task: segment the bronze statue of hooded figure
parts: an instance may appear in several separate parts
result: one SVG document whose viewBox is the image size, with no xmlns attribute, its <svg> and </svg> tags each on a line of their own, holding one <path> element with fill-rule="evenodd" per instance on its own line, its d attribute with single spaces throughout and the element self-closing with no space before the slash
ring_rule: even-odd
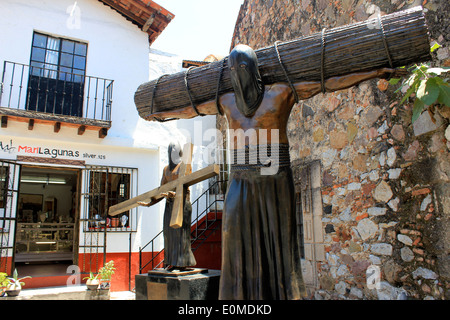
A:
<svg viewBox="0 0 450 320">
<path fill-rule="evenodd" d="M 234 161 L 231 166 L 227 195 L 224 204 L 224 214 L 222 224 L 222 263 L 219 295 L 219 299 L 250 299 L 254 300 L 273 299 L 300 299 L 304 294 L 304 289 L 300 263 L 299 238 L 295 209 L 295 194 L 289 158 L 289 146 L 284 143 L 271 143 L 237 150 L 235 154 L 244 153 L 245 163 Z M 267 96 L 259 71 L 256 54 L 249 46 L 237 45 L 229 55 L 229 65 L 236 107 L 248 121 L 254 121 L 270 102 L 262 102 Z M 261 175 L 262 161 L 259 151 L 263 147 L 279 156 L 277 160 L 278 170 L 269 175 Z M 249 159 L 257 159 L 257 163 L 252 163 Z"/>
<path fill-rule="evenodd" d="M 222 262 L 219 293 L 219 299 L 252 299 L 256 300 L 271 299 L 300 299 L 306 295 L 301 269 L 300 236 L 297 228 L 299 221 L 296 211 L 296 197 L 292 173 L 290 166 L 290 152 L 287 126 L 289 115 L 297 100 L 295 96 L 301 100 L 308 99 L 323 91 L 323 87 L 329 92 L 345 89 L 367 80 L 377 78 L 385 78 L 398 72 L 394 69 L 386 68 L 331 77 L 322 82 L 318 81 L 298 81 L 291 85 L 285 82 L 264 85 L 259 72 L 256 55 L 250 47 L 238 44 L 228 56 L 228 66 L 234 91 L 198 105 L 197 110 L 203 114 L 223 114 L 227 119 L 229 129 L 244 133 L 247 130 L 271 132 L 263 139 L 238 139 L 236 135 L 229 140 L 230 149 L 238 161 L 231 164 L 226 197 L 224 203 L 222 223 Z M 175 113 L 177 118 L 191 118 L 199 115 L 193 108 L 188 107 Z M 262 170 L 267 164 L 264 157 L 270 153 L 276 165 L 269 175 Z M 174 111 L 156 113 L 151 117 L 168 119 L 174 116 Z M 236 146 L 235 140 L 244 140 L 244 146 Z M 266 152 L 258 152 L 266 148 Z"/>
</svg>

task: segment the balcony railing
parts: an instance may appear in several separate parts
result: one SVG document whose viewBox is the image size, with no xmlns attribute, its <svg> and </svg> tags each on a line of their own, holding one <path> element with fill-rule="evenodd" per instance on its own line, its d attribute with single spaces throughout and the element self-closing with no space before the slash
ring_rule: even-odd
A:
<svg viewBox="0 0 450 320">
<path fill-rule="evenodd" d="M 59 71 L 42 67 L 37 67 L 8 61 L 4 62 L 0 86 L 0 107 L 21 111 L 21 114 L 26 114 L 30 111 L 35 113 L 67 117 L 72 119 L 89 120 L 110 123 L 113 91 L 113 80 Z"/>
</svg>

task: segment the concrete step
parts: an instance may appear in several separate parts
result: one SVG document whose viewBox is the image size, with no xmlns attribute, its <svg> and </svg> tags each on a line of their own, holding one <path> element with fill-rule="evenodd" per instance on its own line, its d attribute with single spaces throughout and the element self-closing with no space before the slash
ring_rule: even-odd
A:
<svg viewBox="0 0 450 320">
<path fill-rule="evenodd" d="M 86 285 L 81 285 L 77 286 L 69 286 L 53 287 L 33 289 L 23 289 L 18 296 L 14 297 L 10 297 L 6 296 L 0 298 L 0 302 L 2 300 L 90 300 L 90 293 L 87 289 Z M 121 291 L 119 292 L 110 292 L 110 296 L 109 300 L 135 300 L 135 293 L 128 291 Z"/>
</svg>

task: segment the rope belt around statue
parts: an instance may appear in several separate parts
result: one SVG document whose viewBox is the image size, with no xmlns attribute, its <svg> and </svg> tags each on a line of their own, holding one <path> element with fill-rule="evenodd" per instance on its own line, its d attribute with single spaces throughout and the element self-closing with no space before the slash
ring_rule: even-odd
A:
<svg viewBox="0 0 450 320">
<path fill-rule="evenodd" d="M 231 166 L 231 171 L 239 171 L 258 170 L 265 167 L 286 167 L 290 166 L 289 144 L 269 144 L 267 145 L 263 145 L 247 146 L 241 149 L 231 149 L 230 153 L 232 161 Z"/>
</svg>

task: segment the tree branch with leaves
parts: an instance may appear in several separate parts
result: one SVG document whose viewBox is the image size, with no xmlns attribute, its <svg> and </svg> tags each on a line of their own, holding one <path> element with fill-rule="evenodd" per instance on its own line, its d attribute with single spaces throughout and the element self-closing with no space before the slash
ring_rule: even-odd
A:
<svg viewBox="0 0 450 320">
<path fill-rule="evenodd" d="M 409 77 L 402 82 L 400 86 L 395 92 L 402 92 L 404 94 L 400 102 L 400 105 L 408 101 L 409 98 L 414 98 L 413 107 L 412 122 L 418 119 L 422 112 L 428 108 L 429 112 L 434 113 L 434 110 L 437 105 L 446 108 L 450 108 L 450 89 L 449 78 L 444 77 L 450 72 L 450 68 L 446 67 L 432 67 L 428 64 L 423 63 L 419 65 L 415 64 L 407 69 L 411 73 Z M 401 78 L 394 78 L 389 80 L 390 85 L 397 85 L 401 80 Z M 441 46 L 437 43 L 431 47 L 431 53 Z"/>
</svg>

